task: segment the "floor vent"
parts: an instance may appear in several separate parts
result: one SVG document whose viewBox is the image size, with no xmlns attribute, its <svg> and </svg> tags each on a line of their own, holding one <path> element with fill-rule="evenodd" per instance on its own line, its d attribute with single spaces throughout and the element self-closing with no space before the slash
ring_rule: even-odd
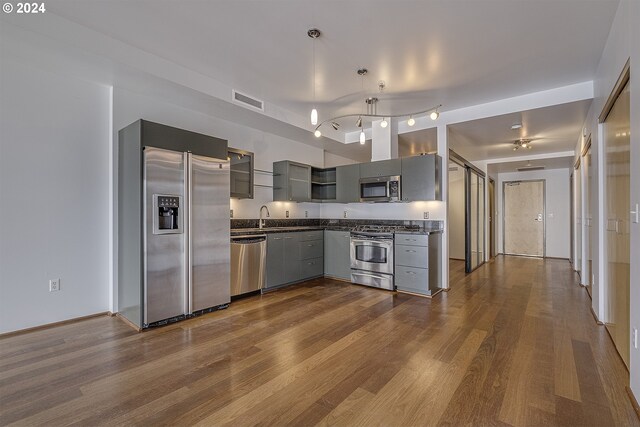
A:
<svg viewBox="0 0 640 427">
<path fill-rule="evenodd" d="M 517 168 L 517 171 L 521 172 L 526 171 L 530 171 L 543 170 L 546 168 L 543 166 L 525 166 L 523 167 Z"/>
<path fill-rule="evenodd" d="M 261 111 L 264 111 L 264 105 L 263 101 L 257 99 L 237 91 L 232 90 L 233 100 L 237 103 L 247 107 Z"/>
</svg>

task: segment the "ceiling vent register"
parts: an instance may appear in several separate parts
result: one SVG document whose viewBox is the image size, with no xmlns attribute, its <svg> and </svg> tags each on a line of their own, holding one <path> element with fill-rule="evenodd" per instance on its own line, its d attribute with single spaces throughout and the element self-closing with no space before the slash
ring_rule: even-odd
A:
<svg viewBox="0 0 640 427">
<path fill-rule="evenodd" d="M 243 106 L 248 107 L 255 110 L 264 111 L 264 105 L 263 101 L 237 91 L 233 89 L 233 101 Z"/>
</svg>

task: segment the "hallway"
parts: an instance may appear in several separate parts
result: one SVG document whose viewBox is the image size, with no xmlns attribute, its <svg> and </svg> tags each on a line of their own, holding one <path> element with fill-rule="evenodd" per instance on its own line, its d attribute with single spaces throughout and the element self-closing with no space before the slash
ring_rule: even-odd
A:
<svg viewBox="0 0 640 427">
<path fill-rule="evenodd" d="M 578 286 L 567 260 L 498 257 L 465 277 L 461 262 L 451 264 L 451 290 L 431 300 L 322 279 L 233 303 L 229 309 L 143 333 L 135 333 L 116 318 L 101 317 L 0 340 L 0 399 L 3 404 L 0 424 L 61 425 L 76 422 L 82 425 L 146 424 L 263 425 L 490 425 L 640 425 L 625 391 L 628 375 L 604 327 L 595 324 L 586 290 Z"/>
</svg>

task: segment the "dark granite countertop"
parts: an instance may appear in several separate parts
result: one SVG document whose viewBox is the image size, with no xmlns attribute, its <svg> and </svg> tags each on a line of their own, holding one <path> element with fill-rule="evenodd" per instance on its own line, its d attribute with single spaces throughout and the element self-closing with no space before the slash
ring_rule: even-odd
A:
<svg viewBox="0 0 640 427">
<path fill-rule="evenodd" d="M 253 220 L 231 220 L 231 236 L 250 235 L 304 231 L 326 230 L 345 231 L 351 231 L 358 225 L 364 224 L 385 225 L 417 225 L 421 228 L 417 230 L 412 230 L 402 231 L 403 234 L 417 234 L 426 235 L 434 233 L 442 233 L 441 225 L 441 221 L 413 221 L 391 220 L 330 220 L 308 219 L 266 219 L 266 226 L 262 229 L 258 229 L 258 220 Z"/>
</svg>

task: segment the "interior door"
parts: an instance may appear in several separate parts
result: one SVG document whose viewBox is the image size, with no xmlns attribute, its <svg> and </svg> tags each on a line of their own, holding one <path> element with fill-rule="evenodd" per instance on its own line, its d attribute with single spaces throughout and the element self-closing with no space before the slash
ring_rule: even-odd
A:
<svg viewBox="0 0 640 427">
<path fill-rule="evenodd" d="M 495 182 L 492 178 L 489 181 L 489 219 L 488 217 L 489 225 L 489 252 L 490 258 L 495 257 Z"/>
<path fill-rule="evenodd" d="M 230 250 L 229 191 L 230 181 L 229 162 L 196 155 L 189 154 L 190 176 L 190 192 L 189 196 L 191 205 L 189 230 L 190 244 L 191 282 L 191 312 L 229 303 L 230 299 Z"/>
<path fill-rule="evenodd" d="M 589 147 L 583 159 L 585 178 L 583 182 L 584 186 L 585 208 L 585 216 L 583 221 L 584 227 L 584 243 L 586 262 L 586 271 L 583 283 L 586 282 L 587 290 L 591 297 L 592 291 L 593 278 L 592 261 L 592 250 L 591 248 L 593 240 L 592 212 L 591 205 L 593 188 L 593 176 L 591 152 L 591 148 Z"/>
<path fill-rule="evenodd" d="M 582 179 L 581 164 L 579 160 L 575 167 L 575 186 L 576 204 L 575 208 L 576 220 L 576 257 L 574 269 L 582 279 L 583 238 L 582 198 Z"/>
<path fill-rule="evenodd" d="M 540 257 L 544 257 L 544 223 L 545 213 L 544 208 L 545 204 L 544 199 L 545 183 L 542 179 L 535 181 L 523 181 L 505 182 L 503 190 L 504 211 L 504 253 L 510 255 L 520 255 Z"/>
<path fill-rule="evenodd" d="M 605 174 L 606 224 L 606 248 L 605 255 L 607 266 L 607 320 L 606 325 L 622 359 L 628 367 L 630 354 L 629 326 L 630 314 L 630 228 L 629 215 L 630 209 L 630 114 L 629 85 L 628 82 L 614 104 L 604 123 L 605 149 Z"/>
</svg>

